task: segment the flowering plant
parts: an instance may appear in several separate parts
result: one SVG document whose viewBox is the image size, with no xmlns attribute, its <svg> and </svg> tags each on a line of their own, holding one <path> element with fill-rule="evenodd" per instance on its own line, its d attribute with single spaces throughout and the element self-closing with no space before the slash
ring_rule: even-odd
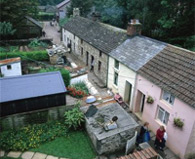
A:
<svg viewBox="0 0 195 159">
<path fill-rule="evenodd" d="M 154 101 L 154 99 L 150 96 L 148 96 L 147 99 L 147 103 L 152 104 Z"/>
</svg>

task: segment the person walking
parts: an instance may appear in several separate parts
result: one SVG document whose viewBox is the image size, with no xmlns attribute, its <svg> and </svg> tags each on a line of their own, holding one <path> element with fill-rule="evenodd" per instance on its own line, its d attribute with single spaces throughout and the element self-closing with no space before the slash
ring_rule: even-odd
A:
<svg viewBox="0 0 195 159">
<path fill-rule="evenodd" d="M 155 144 L 154 144 L 156 149 L 164 150 L 163 149 L 163 139 L 165 131 L 165 130 L 164 126 L 160 126 L 160 128 L 156 131 L 156 135 Z"/>
</svg>

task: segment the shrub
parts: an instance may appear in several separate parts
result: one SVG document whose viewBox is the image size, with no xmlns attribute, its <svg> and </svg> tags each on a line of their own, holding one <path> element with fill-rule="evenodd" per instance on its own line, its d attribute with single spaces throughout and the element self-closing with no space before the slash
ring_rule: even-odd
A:
<svg viewBox="0 0 195 159">
<path fill-rule="evenodd" d="M 182 128 L 184 125 L 183 121 L 179 118 L 174 118 L 174 125 L 180 128 Z"/>
<path fill-rule="evenodd" d="M 39 51 L 25 52 L 9 52 L 5 53 L 7 52 L 2 52 L 0 55 L 0 59 L 5 59 L 7 55 L 7 58 L 21 57 L 23 59 L 21 60 L 26 60 L 30 59 L 40 61 L 49 61 L 49 57 L 47 53 L 47 51 L 42 51 L 43 50 Z"/>
<path fill-rule="evenodd" d="M 80 103 L 81 102 L 77 103 L 73 109 L 65 112 L 64 115 L 65 120 L 65 124 L 66 124 L 68 128 L 73 128 L 75 130 L 79 128 L 81 128 L 81 127 L 84 122 L 84 115 L 82 111 L 81 113 L 79 106 L 80 108 Z"/>
<path fill-rule="evenodd" d="M 44 48 L 48 47 L 48 44 L 38 40 L 39 39 L 35 39 L 29 43 L 28 46 L 32 48 L 41 47 L 39 46 L 44 47 L 46 47 Z"/>
<path fill-rule="evenodd" d="M 79 82 L 77 83 L 72 85 L 67 88 L 69 92 L 70 95 L 77 98 L 81 98 L 89 94 L 88 88 L 87 88 L 85 83 L 83 82 Z"/>
<path fill-rule="evenodd" d="M 67 88 L 69 86 L 70 82 L 70 74 L 68 70 L 60 68 L 48 67 L 50 68 L 42 69 L 38 72 L 42 73 L 47 72 L 60 71 L 63 78 L 64 82 Z"/>
<path fill-rule="evenodd" d="M 8 151 L 10 150 L 17 151 L 23 151 L 27 150 L 31 148 L 35 148 L 39 146 L 42 142 L 43 143 L 47 141 L 50 141 L 56 138 L 56 137 L 66 135 L 67 131 L 67 129 L 63 123 L 59 121 L 52 121 L 47 123 L 41 124 L 36 124 L 29 126 L 31 125 L 22 128 L 16 131 L 13 130 L 1 132 L 0 137 L 0 149 Z"/>
</svg>

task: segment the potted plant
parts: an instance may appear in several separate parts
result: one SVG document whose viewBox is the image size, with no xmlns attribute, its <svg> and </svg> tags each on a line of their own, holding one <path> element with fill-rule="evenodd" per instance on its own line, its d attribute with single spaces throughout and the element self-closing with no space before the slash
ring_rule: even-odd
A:
<svg viewBox="0 0 195 159">
<path fill-rule="evenodd" d="M 184 126 L 184 122 L 179 118 L 174 118 L 174 125 L 179 128 L 182 128 Z"/>
<path fill-rule="evenodd" d="M 154 101 L 154 99 L 150 96 L 148 96 L 147 99 L 147 103 L 152 104 Z"/>
</svg>

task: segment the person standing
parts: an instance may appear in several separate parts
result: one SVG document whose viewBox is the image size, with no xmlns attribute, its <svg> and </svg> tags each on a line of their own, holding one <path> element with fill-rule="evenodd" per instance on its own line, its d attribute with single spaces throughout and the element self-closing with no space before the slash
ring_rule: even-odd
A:
<svg viewBox="0 0 195 159">
<path fill-rule="evenodd" d="M 148 129 L 149 123 L 147 122 L 146 121 L 142 127 L 141 126 L 140 132 L 137 138 L 137 142 L 138 144 L 143 142 L 147 142 L 143 140 L 145 140 L 145 135 L 147 131 L 148 133 Z"/>
<path fill-rule="evenodd" d="M 164 148 L 168 137 L 167 132 L 165 130 L 162 142 L 162 150 Z"/>
<path fill-rule="evenodd" d="M 163 139 L 165 131 L 165 130 L 164 126 L 160 126 L 160 127 L 156 132 L 155 146 L 156 150 L 157 149 L 163 150 Z"/>
</svg>

